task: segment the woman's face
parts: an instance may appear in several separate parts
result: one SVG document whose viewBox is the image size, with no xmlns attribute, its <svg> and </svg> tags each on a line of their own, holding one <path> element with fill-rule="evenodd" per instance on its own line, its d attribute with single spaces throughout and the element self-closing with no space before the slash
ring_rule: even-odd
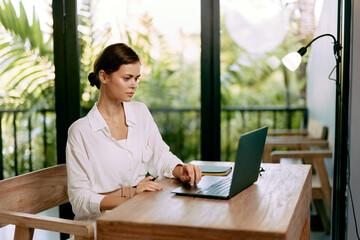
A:
<svg viewBox="0 0 360 240">
<path fill-rule="evenodd" d="M 117 101 L 129 102 L 132 98 L 137 88 L 140 75 L 140 63 L 136 61 L 136 63 L 121 65 L 118 70 L 108 75 L 103 71 L 99 72 L 101 78 L 102 76 L 104 81 L 102 81 L 104 87 L 104 91 L 108 98 L 112 100 Z"/>
</svg>

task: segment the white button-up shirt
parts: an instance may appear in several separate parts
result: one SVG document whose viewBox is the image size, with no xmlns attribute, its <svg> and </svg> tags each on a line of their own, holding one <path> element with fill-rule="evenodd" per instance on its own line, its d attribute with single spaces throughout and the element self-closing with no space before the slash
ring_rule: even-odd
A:
<svg viewBox="0 0 360 240">
<path fill-rule="evenodd" d="M 143 179 L 148 171 L 152 176 L 167 177 L 173 177 L 172 172 L 175 167 L 183 162 L 170 152 L 169 148 L 163 140 L 149 110 L 143 103 L 137 102 L 123 102 L 128 130 L 127 139 L 118 141 L 111 136 L 110 130 L 97 108 L 97 103 L 85 117 L 80 119 L 73 123 L 69 129 L 66 150 L 66 159 L 68 178 L 68 190 L 69 200 L 77 219 L 84 219 L 88 218 L 92 215 L 100 213 L 100 203 L 104 196 L 98 193 L 110 192 L 128 185 L 135 186 Z"/>
</svg>

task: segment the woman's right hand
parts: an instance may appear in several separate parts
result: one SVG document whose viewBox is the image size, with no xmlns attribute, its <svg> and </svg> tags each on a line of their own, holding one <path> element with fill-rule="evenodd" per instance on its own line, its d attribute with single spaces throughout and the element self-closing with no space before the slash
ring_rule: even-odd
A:
<svg viewBox="0 0 360 240">
<path fill-rule="evenodd" d="M 136 187 L 136 193 L 139 193 L 147 191 L 153 192 L 156 191 L 160 191 L 163 189 L 161 185 L 156 181 L 153 181 L 154 178 L 152 176 L 148 176 L 139 182 Z"/>
</svg>

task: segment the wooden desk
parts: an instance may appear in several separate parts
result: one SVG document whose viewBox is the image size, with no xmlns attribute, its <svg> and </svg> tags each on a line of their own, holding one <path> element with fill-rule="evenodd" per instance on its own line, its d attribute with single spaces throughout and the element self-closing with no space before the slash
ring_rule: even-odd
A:
<svg viewBox="0 0 360 240">
<path fill-rule="evenodd" d="M 170 191 L 181 184 L 176 179 L 164 179 L 160 181 L 164 188 L 161 192 L 151 193 L 147 192 L 139 194 L 113 210 L 105 214 L 97 220 L 97 240 L 114 239 L 157 239 L 165 240 L 188 239 L 210 239 L 214 240 L 235 239 L 264 239 L 268 240 L 273 239 L 310 239 L 310 229 L 309 221 L 311 194 L 311 169 L 309 165 L 261 164 L 265 170 L 256 183 L 229 200 L 219 200 L 179 196 L 173 195 Z M 218 165 L 227 165 L 233 163 L 213 162 L 200 162 Z"/>
</svg>

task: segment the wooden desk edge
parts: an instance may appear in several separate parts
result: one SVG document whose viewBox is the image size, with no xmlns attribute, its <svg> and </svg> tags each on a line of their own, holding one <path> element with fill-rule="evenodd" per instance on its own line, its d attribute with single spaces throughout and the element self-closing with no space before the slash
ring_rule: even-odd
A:
<svg viewBox="0 0 360 240">
<path fill-rule="evenodd" d="M 287 233 L 286 239 L 302 239 L 300 240 L 310 239 L 310 207 L 312 196 L 312 180 L 311 165 L 303 165 L 308 167 L 308 173 L 305 181 L 304 186 L 301 192 L 294 212 L 294 216 L 291 221 L 289 226 L 289 230 Z M 302 226 L 301 228 L 298 226 Z"/>
<path fill-rule="evenodd" d="M 118 221 L 114 224 L 108 221 L 99 219 L 97 222 L 97 240 L 118 239 L 138 239 L 138 233 L 141 232 L 143 236 L 152 236 L 152 239 L 193 239 L 197 240 L 210 239 L 217 240 L 230 239 L 253 240 L 259 239 L 264 240 L 287 239 L 285 234 L 277 232 L 262 231 L 255 231 L 238 230 L 240 231 L 232 230 L 227 230 L 219 228 L 214 228 L 210 230 L 208 228 L 183 226 L 178 226 L 162 224 L 156 224 L 156 229 L 152 223 L 133 223 Z M 102 230 L 105 226 L 106 231 Z"/>
</svg>

